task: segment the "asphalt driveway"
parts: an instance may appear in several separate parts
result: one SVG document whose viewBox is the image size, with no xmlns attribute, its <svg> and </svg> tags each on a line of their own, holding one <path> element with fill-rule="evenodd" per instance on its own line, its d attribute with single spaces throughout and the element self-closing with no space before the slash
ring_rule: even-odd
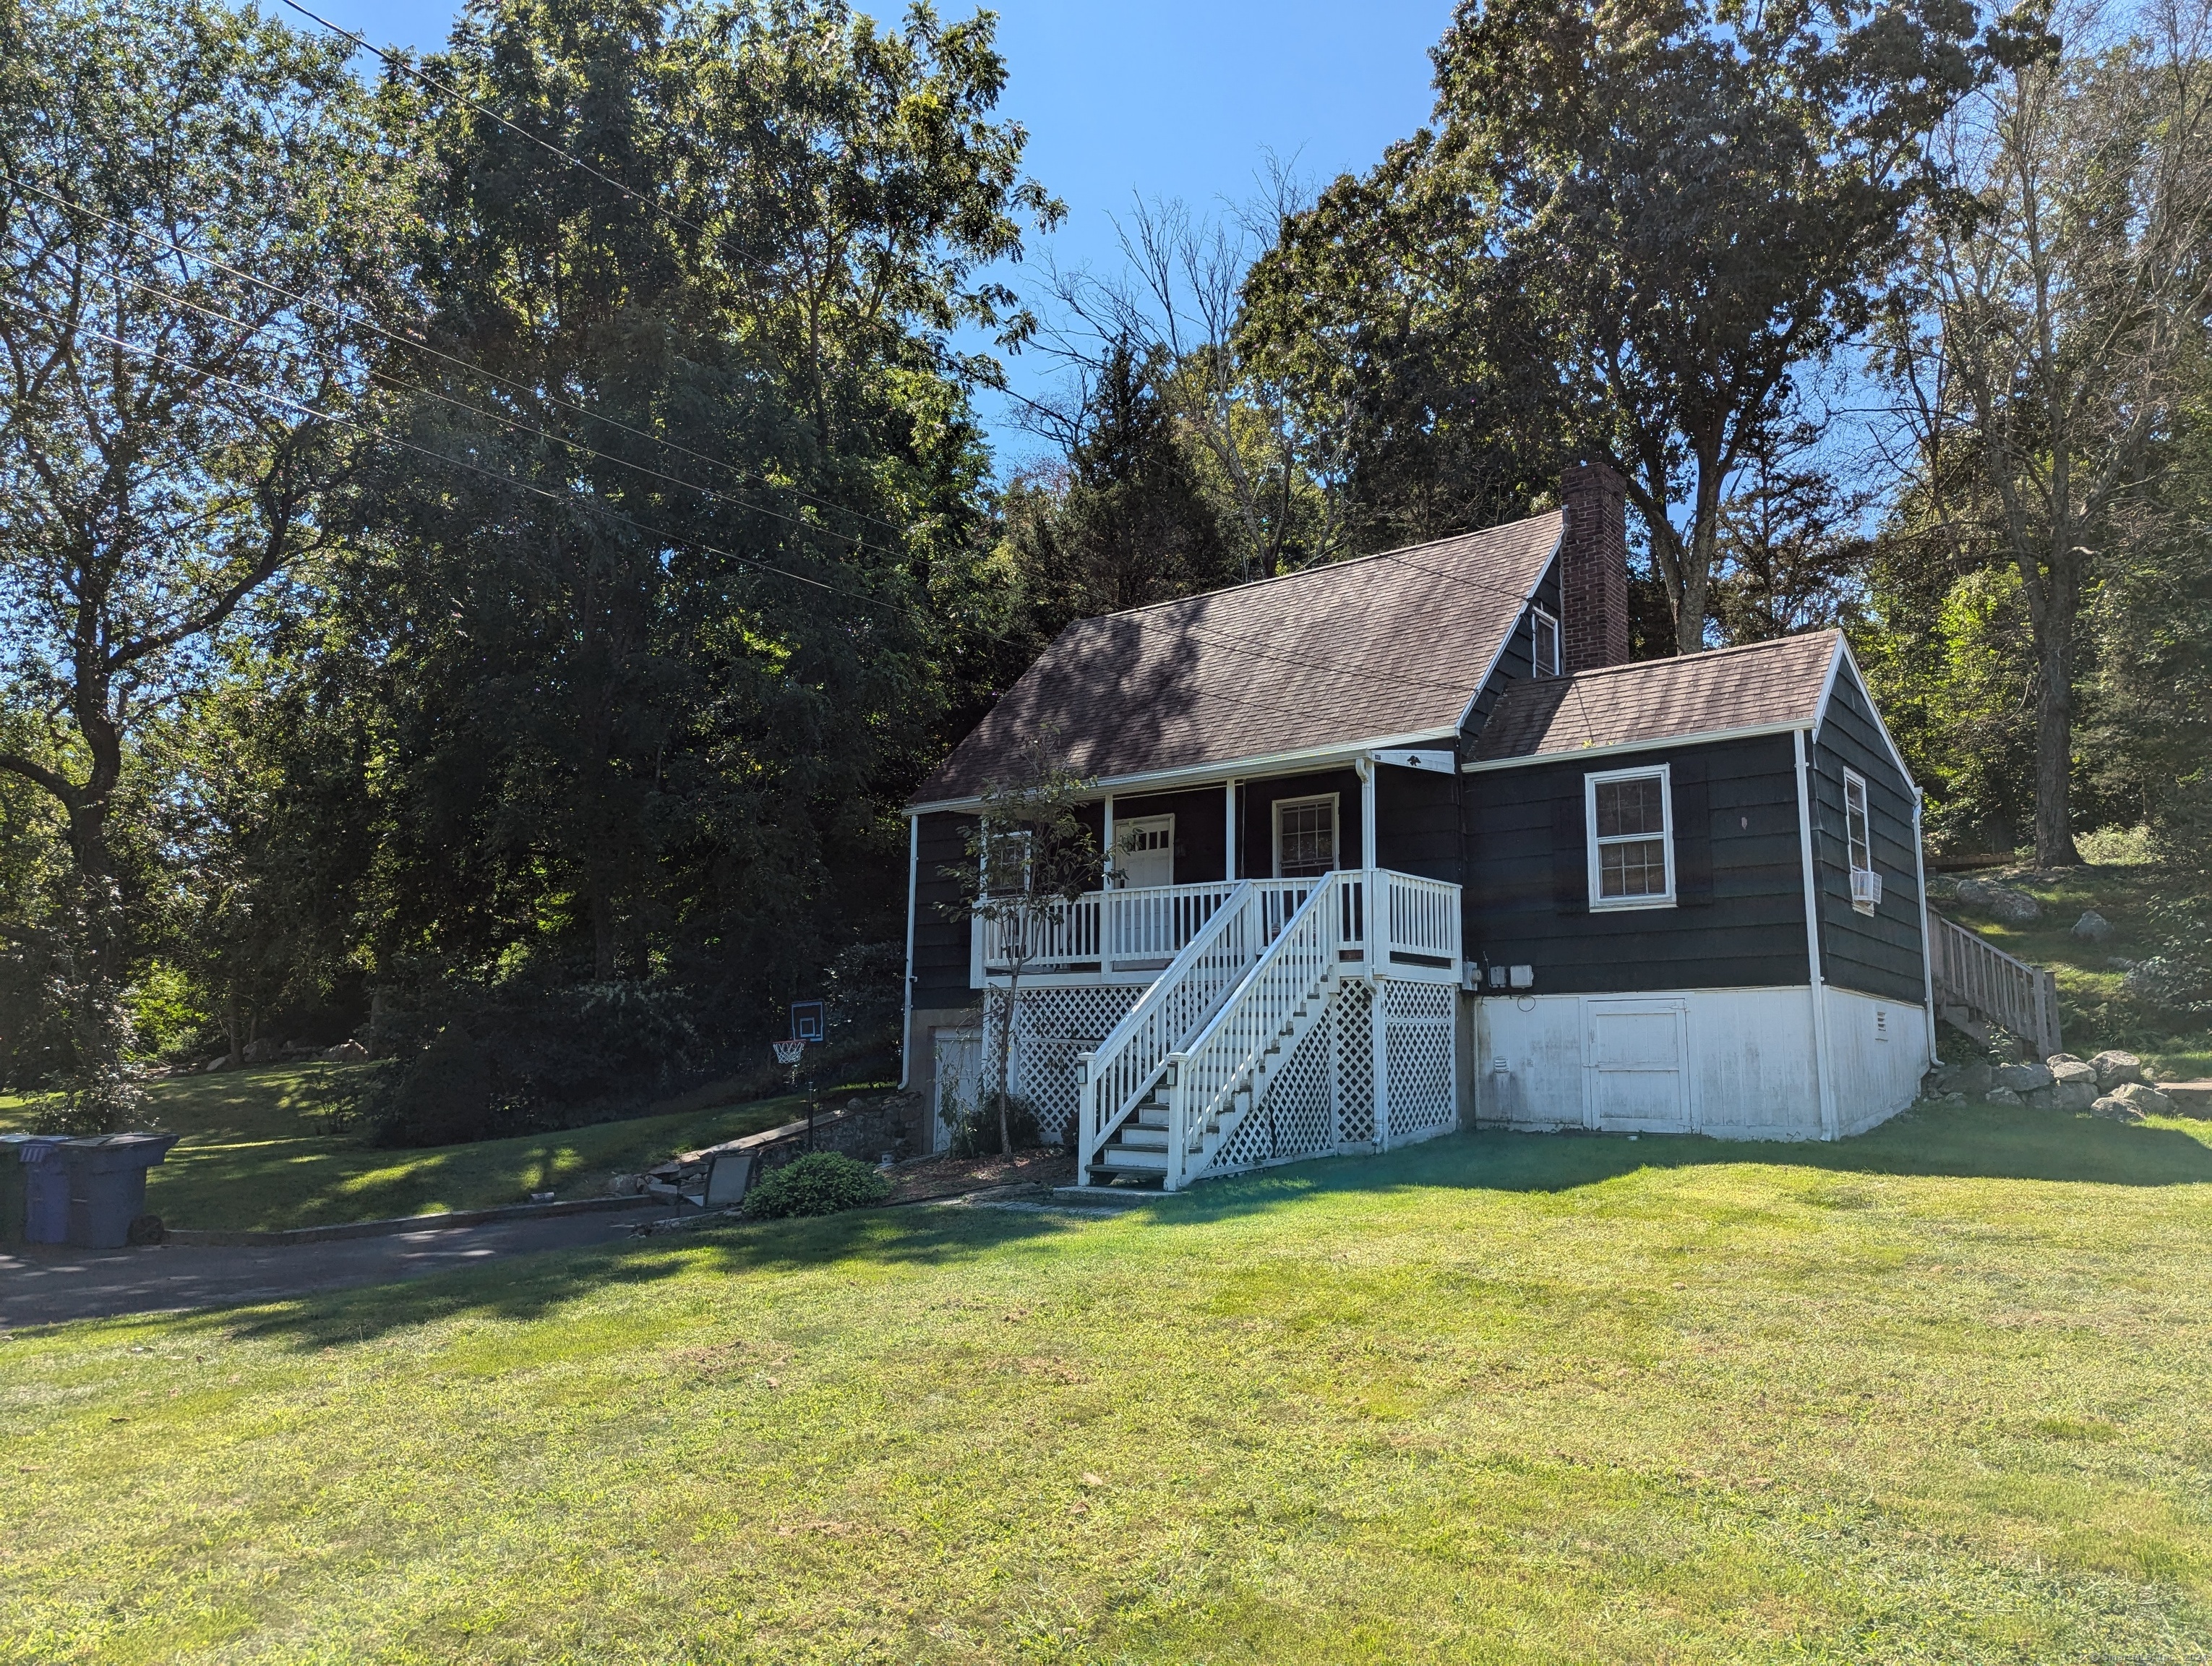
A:
<svg viewBox="0 0 2212 1666">
<path fill-rule="evenodd" d="M 319 1243 L 246 1247 L 161 1245 L 104 1251 L 33 1245 L 0 1251 L 0 1327 L 17 1327 L 126 1314 L 242 1304 L 287 1298 L 317 1291 L 391 1282 L 500 1259 L 611 1241 L 628 1235 L 639 1220 L 635 1213 L 581 1213 Z"/>
</svg>

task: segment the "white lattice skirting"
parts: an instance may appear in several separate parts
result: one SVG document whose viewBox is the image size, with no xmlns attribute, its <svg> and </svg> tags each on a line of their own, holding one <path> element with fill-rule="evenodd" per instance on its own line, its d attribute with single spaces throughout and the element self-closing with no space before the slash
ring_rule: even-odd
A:
<svg viewBox="0 0 2212 1666">
<path fill-rule="evenodd" d="M 1041 1135 L 1049 1142 L 1065 1138 L 1078 1112 L 1077 1057 L 1095 1047 L 1131 1009 L 1144 990 L 1134 986 L 1049 988 L 1018 994 L 1016 1003 L 1013 1055 L 1010 1073 L 1012 1091 L 1027 1098 L 1036 1112 Z M 996 1059 L 996 1002 L 987 1019 L 984 1057 Z"/>
</svg>

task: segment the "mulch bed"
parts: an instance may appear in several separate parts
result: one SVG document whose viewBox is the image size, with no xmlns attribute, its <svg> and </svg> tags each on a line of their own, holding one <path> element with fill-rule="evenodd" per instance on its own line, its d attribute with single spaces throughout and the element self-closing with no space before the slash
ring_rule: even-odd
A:
<svg viewBox="0 0 2212 1666">
<path fill-rule="evenodd" d="M 891 1171 L 893 1188 L 890 1201 L 896 1203 L 1010 1184 L 1054 1186 L 1073 1184 L 1076 1172 L 1074 1155 L 1060 1148 L 1048 1148 L 1018 1151 L 1012 1155 L 961 1158 L 943 1155 L 902 1164 Z"/>
</svg>

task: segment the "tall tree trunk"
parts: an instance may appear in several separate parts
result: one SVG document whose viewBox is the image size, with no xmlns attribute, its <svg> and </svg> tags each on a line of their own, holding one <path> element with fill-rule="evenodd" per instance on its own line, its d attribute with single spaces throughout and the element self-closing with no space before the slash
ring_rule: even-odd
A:
<svg viewBox="0 0 2212 1666">
<path fill-rule="evenodd" d="M 2036 697 L 2034 842 L 2036 866 L 2045 869 L 2076 865 L 2081 860 L 2072 832 L 2070 809 L 2071 726 L 2072 721 L 2071 684 L 2073 637 L 2079 603 L 2077 585 L 2054 571 L 2051 595 L 2037 629 L 2038 685 Z"/>
</svg>

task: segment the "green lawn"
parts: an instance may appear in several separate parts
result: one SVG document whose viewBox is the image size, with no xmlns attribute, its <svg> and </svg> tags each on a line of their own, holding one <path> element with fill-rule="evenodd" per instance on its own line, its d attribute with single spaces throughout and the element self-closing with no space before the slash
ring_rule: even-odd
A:
<svg viewBox="0 0 2212 1666">
<path fill-rule="evenodd" d="M 534 1191 L 554 1190 L 564 1197 L 597 1193 L 613 1174 L 647 1167 L 674 1152 L 742 1135 L 804 1115 L 804 1099 L 782 1098 L 678 1114 L 622 1120 L 540 1135 L 426 1149 L 380 1150 L 366 1146 L 358 1132 L 331 1132 L 332 1112 L 350 1102 L 364 1065 L 269 1066 L 158 1082 L 149 1090 L 149 1121 L 184 1137 L 149 1178 L 147 1207 L 172 1226 L 228 1230 L 272 1229 L 522 1202 Z M 0 1132 L 21 1124 L 26 1108 L 19 1102 L 0 1100 Z"/>
<path fill-rule="evenodd" d="M 2185 1662 L 2212 1660 L 2212 1153 L 2204 1126 L 1928 1108 L 1837 1147 L 1488 1134 L 1243 1178 L 1115 1220 L 936 1207 L 714 1230 L 238 1312 L 59 1327 L 0 1345 L 9 1487 L 0 1503 L 0 1661 L 773 1663 Z"/>
<path fill-rule="evenodd" d="M 2086 1058 L 2103 1046 L 2120 1046 L 2136 1050 L 2172 1079 L 2212 1077 L 2212 1034 L 2197 1024 L 2176 1033 L 2171 1021 L 2159 1022 L 2122 992 L 2123 970 L 2111 964 L 2116 959 L 2137 960 L 2155 952 L 2147 937 L 2145 905 L 2173 880 L 2161 869 L 2145 866 L 2092 864 L 2069 870 L 2051 884 L 2018 869 L 1960 877 L 1990 878 L 2030 893 L 2043 905 L 2042 916 L 2027 926 L 2005 927 L 1976 909 L 1940 901 L 1936 906 L 2020 958 L 2051 969 L 2057 979 L 2065 1045 Z M 2094 908 L 2112 923 L 2114 933 L 2102 944 L 2075 939 L 2070 930 L 2084 911 Z"/>
</svg>

